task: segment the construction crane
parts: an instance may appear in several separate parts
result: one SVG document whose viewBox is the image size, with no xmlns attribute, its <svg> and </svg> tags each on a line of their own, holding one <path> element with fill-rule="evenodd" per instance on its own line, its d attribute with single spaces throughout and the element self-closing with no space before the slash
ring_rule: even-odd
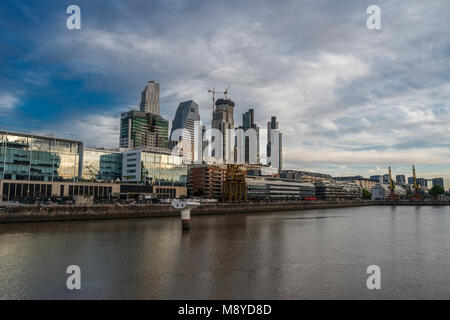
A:
<svg viewBox="0 0 450 320">
<path fill-rule="evenodd" d="M 215 105 L 215 97 L 216 93 L 223 93 L 225 98 L 226 99 L 227 99 L 229 92 L 230 86 L 229 86 L 224 90 L 226 91 L 220 92 L 222 91 L 217 91 L 214 89 L 210 89 L 209 88 L 208 93 L 212 93 L 212 105 L 213 109 L 212 110 L 214 115 Z"/>
<path fill-rule="evenodd" d="M 225 99 L 228 99 L 227 95 L 228 95 L 230 87 L 231 86 L 229 86 L 225 89 L 224 94 Z"/>
<path fill-rule="evenodd" d="M 389 183 L 390 181 L 389 187 L 390 193 L 388 197 L 387 196 L 387 200 L 399 200 L 399 198 L 395 193 L 395 186 L 392 177 L 391 171 L 391 167 L 389 165 Z"/>
<path fill-rule="evenodd" d="M 420 192 L 420 186 L 417 182 L 416 174 L 415 170 L 415 166 L 413 164 L 413 178 L 414 184 L 413 186 L 414 190 L 414 194 L 411 198 L 411 200 L 415 200 L 419 201 L 423 200 L 422 195 L 421 197 L 419 190 Z"/>
</svg>

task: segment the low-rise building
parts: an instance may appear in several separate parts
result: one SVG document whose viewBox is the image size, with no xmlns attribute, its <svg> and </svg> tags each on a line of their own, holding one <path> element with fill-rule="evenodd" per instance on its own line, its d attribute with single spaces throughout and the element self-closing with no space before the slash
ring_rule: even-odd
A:
<svg viewBox="0 0 450 320">
<path fill-rule="evenodd" d="M 188 170 L 187 182 L 188 196 L 200 196 L 204 198 L 217 199 L 221 199 L 223 190 L 224 184 L 226 177 L 227 166 L 224 164 L 201 164 L 195 165 L 194 163 Z"/>
<path fill-rule="evenodd" d="M 316 194 L 317 198 L 324 200 L 354 200 L 362 198 L 362 188 L 358 185 L 352 182 L 342 181 L 316 181 L 315 184 L 316 190 Z"/>
<path fill-rule="evenodd" d="M 293 179 L 287 179 L 263 176 L 253 176 L 247 175 L 245 179 L 247 192 L 247 200 L 293 200 L 310 199 L 315 198 L 315 186 L 311 183 L 303 182 Z"/>
</svg>

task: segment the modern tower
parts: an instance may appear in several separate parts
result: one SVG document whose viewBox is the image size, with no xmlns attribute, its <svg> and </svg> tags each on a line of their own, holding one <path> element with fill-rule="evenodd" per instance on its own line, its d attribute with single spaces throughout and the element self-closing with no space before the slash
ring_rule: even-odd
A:
<svg viewBox="0 0 450 320">
<path fill-rule="evenodd" d="M 232 133 L 234 129 L 234 115 L 233 117 L 235 103 L 229 99 L 222 99 L 222 98 L 215 101 L 215 109 L 213 114 L 212 127 L 213 129 L 217 129 L 221 131 L 223 139 L 222 144 L 222 157 L 224 162 L 229 163 L 234 163 L 234 140 L 232 136 Z M 213 158 L 216 154 L 218 153 L 213 153 Z"/>
<path fill-rule="evenodd" d="M 121 114 L 120 133 L 120 147 L 128 149 L 142 148 L 149 149 L 161 148 L 166 149 L 168 148 L 168 121 L 159 116 L 160 115 L 134 110 Z"/>
<path fill-rule="evenodd" d="M 252 143 L 256 143 L 256 158 L 258 162 L 259 160 L 259 127 L 255 124 L 254 117 L 254 109 L 249 109 L 247 112 L 243 113 L 242 119 L 243 123 L 242 130 L 243 128 L 244 134 L 245 133 L 250 129 L 254 130 L 255 132 L 256 137 L 256 141 L 251 141 L 251 134 L 247 134 L 244 140 L 245 157 L 245 161 L 246 163 L 250 163 L 250 144 Z"/>
<path fill-rule="evenodd" d="M 142 96 L 140 104 L 140 111 L 148 113 L 151 113 L 159 115 L 160 114 L 159 101 L 159 83 L 158 83 L 154 81 L 148 81 L 146 86 L 142 92 Z"/>
<path fill-rule="evenodd" d="M 271 121 L 267 122 L 267 135 L 268 133 L 267 139 L 268 143 L 267 144 L 267 156 L 271 159 L 276 159 L 275 154 L 272 156 L 273 152 L 278 152 L 278 159 L 277 163 L 270 159 L 270 165 L 276 167 L 280 172 L 282 169 L 282 135 L 279 129 L 279 124 L 275 116 L 271 116 Z"/>
<path fill-rule="evenodd" d="M 406 179 L 405 175 L 396 175 L 396 184 L 401 185 L 405 185 L 406 183 Z"/>
<path fill-rule="evenodd" d="M 199 109 L 198 104 L 192 100 L 191 100 L 180 103 L 176 112 L 175 117 L 172 123 L 172 127 L 170 136 L 169 143 L 171 149 L 180 143 L 182 143 L 182 152 L 183 158 L 187 160 L 194 161 L 194 129 L 195 121 L 200 121 Z M 176 134 L 178 136 L 173 136 Z"/>
</svg>

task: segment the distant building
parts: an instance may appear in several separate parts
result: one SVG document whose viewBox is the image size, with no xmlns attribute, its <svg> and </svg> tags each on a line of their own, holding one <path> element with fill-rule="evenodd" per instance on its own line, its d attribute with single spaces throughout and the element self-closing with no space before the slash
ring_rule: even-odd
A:
<svg viewBox="0 0 450 320">
<path fill-rule="evenodd" d="M 400 185 L 404 185 L 406 184 L 406 180 L 405 175 L 396 175 L 396 184 Z"/>
<path fill-rule="evenodd" d="M 382 176 L 382 183 L 385 184 L 390 184 L 390 178 L 389 174 L 386 174 Z"/>
<path fill-rule="evenodd" d="M 408 179 L 408 184 L 410 185 L 414 185 L 414 177 L 408 177 L 407 181 Z"/>
<path fill-rule="evenodd" d="M 371 177 L 370 175 L 370 180 L 380 183 L 384 182 L 382 180 L 382 176 L 380 175 L 372 175 Z"/>
<path fill-rule="evenodd" d="M 267 153 L 268 159 L 277 159 L 278 163 L 274 163 L 274 160 L 269 160 L 268 164 L 278 168 L 280 172 L 282 169 L 282 163 L 283 159 L 282 154 L 282 135 L 279 129 L 279 124 L 275 116 L 271 116 L 271 121 L 267 122 Z M 278 154 L 277 158 L 275 153 Z"/>
<path fill-rule="evenodd" d="M 445 190 L 444 186 L 444 182 L 443 178 L 433 178 L 432 181 L 432 186 L 435 187 L 433 186 L 438 185 L 440 186 Z"/>
<path fill-rule="evenodd" d="M 159 99 L 159 83 L 158 83 L 154 81 L 148 81 L 146 86 L 142 92 L 142 95 L 140 105 L 140 111 L 147 113 L 151 113 L 159 115 L 160 114 Z"/>
<path fill-rule="evenodd" d="M 328 174 L 325 174 L 312 172 L 297 170 L 281 170 L 280 172 L 280 176 L 281 178 L 290 179 L 303 180 L 307 179 L 312 180 L 331 180 L 332 176 Z"/>
<path fill-rule="evenodd" d="M 365 178 L 361 176 L 349 176 L 347 177 L 334 177 L 333 179 L 336 181 L 345 181 L 354 183 L 358 185 L 363 189 L 370 191 L 378 182 Z"/>
<path fill-rule="evenodd" d="M 317 198 L 324 200 L 353 200 L 362 198 L 362 188 L 358 185 L 354 183 L 341 181 L 315 181 L 316 193 Z"/>
<path fill-rule="evenodd" d="M 132 111 L 121 113 L 120 134 L 120 147 L 130 149 L 136 148 L 155 149 L 168 149 L 168 121 L 156 114 L 147 113 L 140 111 L 132 110 Z"/>
<path fill-rule="evenodd" d="M 200 117 L 197 103 L 191 100 L 180 103 L 176 112 L 175 117 L 172 123 L 172 127 L 169 142 L 170 140 L 170 149 L 172 149 L 178 145 L 179 147 L 180 153 L 186 161 L 194 162 L 194 127 L 195 121 L 200 121 Z M 199 159 L 201 159 L 201 155 L 199 155 Z M 174 135 L 178 132 L 177 136 Z"/>
<path fill-rule="evenodd" d="M 418 184 L 422 187 L 428 187 L 427 183 L 427 179 L 423 178 L 417 178 L 417 184 Z"/>
<path fill-rule="evenodd" d="M 378 183 L 371 189 L 371 199 L 374 200 L 382 200 L 386 199 L 389 194 L 389 190 L 387 185 Z"/>
</svg>

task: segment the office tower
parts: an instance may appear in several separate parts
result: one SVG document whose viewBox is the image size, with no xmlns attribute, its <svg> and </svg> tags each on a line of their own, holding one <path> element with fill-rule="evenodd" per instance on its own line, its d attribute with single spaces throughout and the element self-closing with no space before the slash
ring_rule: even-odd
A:
<svg viewBox="0 0 450 320">
<path fill-rule="evenodd" d="M 243 123 L 242 128 L 245 134 L 247 131 L 244 141 L 244 158 L 246 163 L 250 163 L 250 144 L 256 144 L 256 154 L 255 156 L 256 162 L 259 162 L 259 127 L 255 124 L 254 119 L 254 109 L 249 109 L 247 112 L 243 113 Z M 254 133 L 247 132 L 250 129 L 254 130 Z M 255 138 L 256 142 L 251 140 Z M 254 137 L 251 135 L 255 135 Z"/>
<path fill-rule="evenodd" d="M 438 185 L 440 186 L 445 190 L 444 186 L 444 182 L 443 178 L 433 178 L 432 181 L 432 186 L 435 187 L 433 186 Z"/>
<path fill-rule="evenodd" d="M 271 121 L 267 122 L 267 135 L 268 133 L 267 139 L 268 143 L 267 144 L 267 155 L 269 159 L 269 165 L 276 167 L 280 172 L 282 169 L 282 135 L 279 129 L 279 124 L 276 120 L 276 116 L 272 116 Z M 278 157 L 275 157 L 274 151 L 278 153 Z M 276 159 L 276 161 L 273 160 Z"/>
<path fill-rule="evenodd" d="M 220 130 L 222 133 L 222 158 L 224 162 L 229 163 L 234 163 L 234 140 L 232 136 L 234 128 L 234 115 L 233 117 L 235 103 L 228 99 L 219 99 L 215 101 L 215 109 L 213 113 L 212 128 Z M 212 156 L 217 158 L 219 154 L 217 150 L 213 150 Z"/>
<path fill-rule="evenodd" d="M 405 175 L 396 175 L 396 183 L 399 185 L 404 185 L 406 184 L 406 180 Z"/>
<path fill-rule="evenodd" d="M 141 102 L 140 103 L 140 111 L 148 113 L 151 113 L 159 115 L 160 111 L 159 104 L 159 83 L 158 83 L 154 81 L 148 81 L 146 86 L 142 92 Z"/>
<path fill-rule="evenodd" d="M 372 175 L 371 177 L 370 175 L 370 180 L 380 183 L 382 182 L 382 176 L 380 175 Z"/>
<path fill-rule="evenodd" d="M 389 174 L 386 174 L 382 176 L 382 183 L 385 184 L 390 184 L 390 179 Z"/>
<path fill-rule="evenodd" d="M 133 110 L 121 114 L 120 135 L 120 147 L 129 149 L 136 148 L 146 148 L 148 149 L 161 148 L 168 149 L 168 121 L 156 114 L 142 112 L 142 111 Z"/>
<path fill-rule="evenodd" d="M 417 178 L 417 184 L 421 186 L 422 187 L 427 187 L 427 179 L 423 178 Z"/>
<path fill-rule="evenodd" d="M 181 143 L 180 147 L 182 156 L 184 160 L 194 161 L 194 129 L 195 121 L 200 121 L 200 117 L 197 103 L 191 100 L 180 103 L 176 112 L 175 117 L 172 123 L 172 127 L 170 137 L 170 148 L 173 149 L 177 145 Z"/>
</svg>

